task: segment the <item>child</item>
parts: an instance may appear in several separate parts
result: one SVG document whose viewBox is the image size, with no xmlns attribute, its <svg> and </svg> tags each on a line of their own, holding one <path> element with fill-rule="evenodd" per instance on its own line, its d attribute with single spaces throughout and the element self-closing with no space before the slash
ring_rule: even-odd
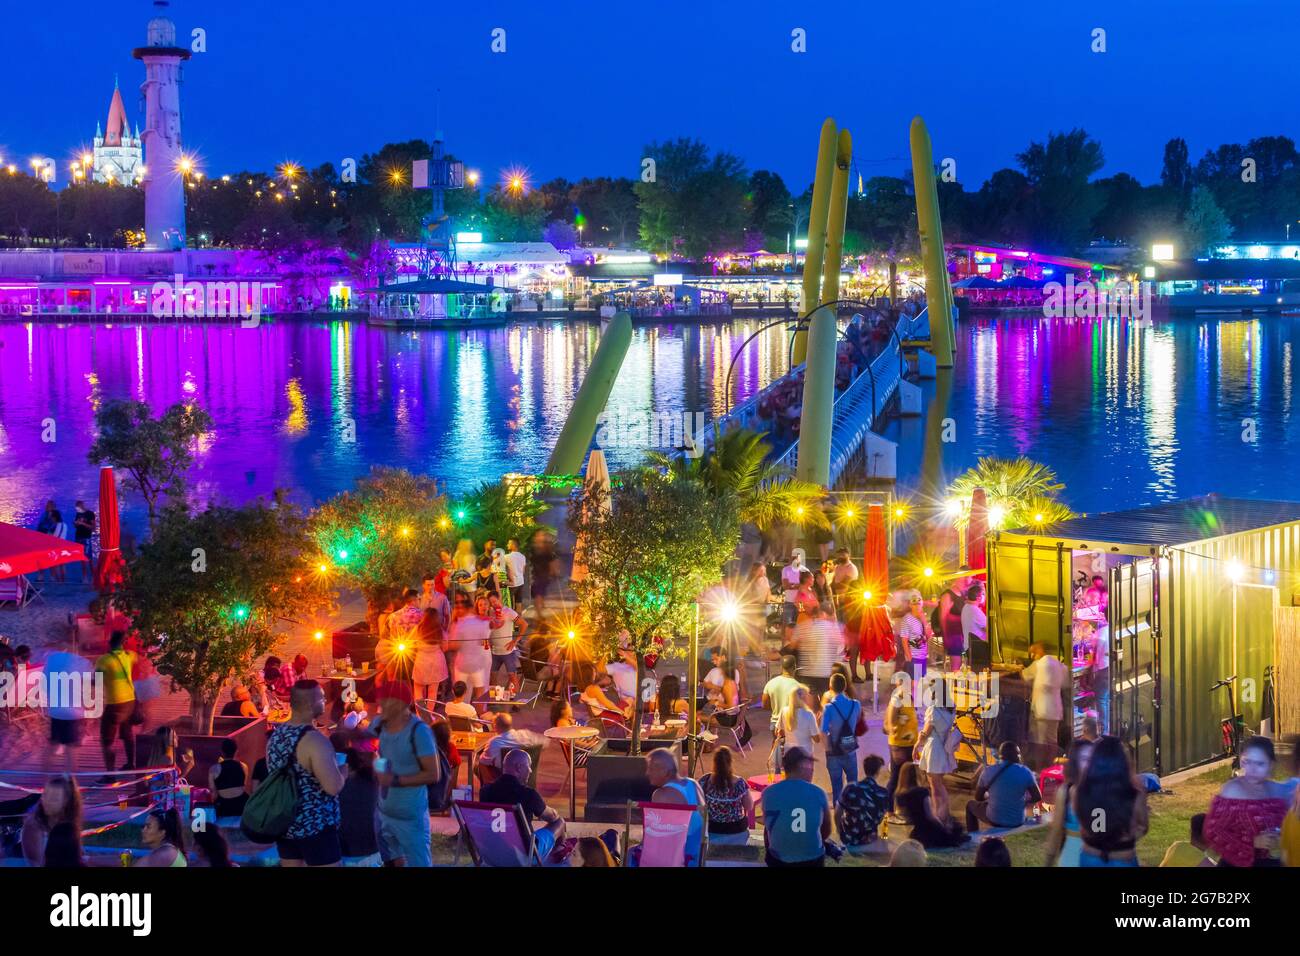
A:
<svg viewBox="0 0 1300 956">
<path fill-rule="evenodd" d="M 1194 867 L 1215 865 L 1206 855 L 1209 847 L 1204 838 L 1203 831 L 1206 813 L 1197 813 L 1190 819 L 1190 841 L 1176 841 L 1170 845 L 1160 865 L 1162 867 Z"/>
</svg>

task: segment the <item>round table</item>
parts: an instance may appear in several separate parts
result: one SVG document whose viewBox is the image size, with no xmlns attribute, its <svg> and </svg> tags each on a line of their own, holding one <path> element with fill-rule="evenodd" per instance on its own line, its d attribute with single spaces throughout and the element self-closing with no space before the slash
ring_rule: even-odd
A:
<svg viewBox="0 0 1300 956">
<path fill-rule="evenodd" d="M 576 763 L 576 753 L 574 749 L 576 741 L 599 736 L 599 731 L 593 727 L 578 725 L 551 727 L 544 731 L 544 736 L 551 739 L 555 739 L 569 744 L 569 759 L 570 769 L 569 776 L 570 798 L 569 820 L 573 821 L 576 815 L 575 769 Z"/>
</svg>

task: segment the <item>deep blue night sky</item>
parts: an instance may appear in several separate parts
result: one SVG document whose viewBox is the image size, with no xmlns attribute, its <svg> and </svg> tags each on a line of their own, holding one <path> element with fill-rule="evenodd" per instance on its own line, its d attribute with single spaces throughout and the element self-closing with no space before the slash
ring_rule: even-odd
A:
<svg viewBox="0 0 1300 956">
<path fill-rule="evenodd" d="M 810 181 L 819 123 L 828 113 L 851 129 L 862 174 L 899 174 L 906 165 L 908 120 L 919 111 L 930 125 L 937 157 L 956 157 L 958 176 L 970 190 L 1049 130 L 1083 126 L 1104 145 L 1104 175 L 1126 170 L 1145 182 L 1158 178 L 1163 144 L 1177 134 L 1188 139 L 1193 162 L 1214 145 L 1267 134 L 1300 135 L 1294 61 L 1300 6 L 1292 0 L 1143 0 L 936 2 L 719 3 L 701 0 L 448 4 L 420 0 L 281 2 L 175 0 L 170 11 L 184 38 L 194 26 L 206 28 L 208 49 L 189 62 L 183 94 L 184 140 L 210 174 L 356 157 L 389 141 L 433 135 L 435 86 L 443 89 L 442 123 L 450 149 L 492 182 L 510 164 L 526 166 L 534 182 L 555 176 L 638 175 L 643 143 L 685 134 L 737 153 L 751 169 L 774 168 L 797 193 Z M 0 156 L 22 162 L 39 153 L 64 161 L 90 142 L 96 123 L 106 118 L 115 73 L 119 73 L 131 122 L 143 120 L 136 92 L 144 69 L 130 57 L 153 10 L 148 0 L 66 0 L 48 5 L 5 3 L 4 92 L 0 97 Z M 934 49 L 943 70 L 923 73 L 912 65 L 923 48 Z M 1106 28 L 1108 53 L 1090 52 L 1092 28 Z M 488 49 L 494 27 L 507 30 L 505 55 Z M 792 53 L 790 32 L 807 30 L 808 53 Z"/>
</svg>

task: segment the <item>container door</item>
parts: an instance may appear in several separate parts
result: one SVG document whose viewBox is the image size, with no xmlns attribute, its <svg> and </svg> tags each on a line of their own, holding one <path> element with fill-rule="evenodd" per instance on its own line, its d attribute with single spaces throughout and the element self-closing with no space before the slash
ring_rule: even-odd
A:
<svg viewBox="0 0 1300 956">
<path fill-rule="evenodd" d="M 1108 726 L 1103 725 L 1103 731 L 1115 734 L 1129 744 L 1138 771 L 1159 771 L 1159 651 L 1153 626 L 1156 598 L 1155 561 L 1140 559 L 1112 568 L 1109 574 L 1108 624 L 1110 635 L 1110 675 L 1111 691 Z"/>
<path fill-rule="evenodd" d="M 1265 681 L 1265 669 L 1274 663 L 1274 621 L 1275 609 L 1278 604 L 1278 592 L 1277 588 L 1255 585 L 1237 585 L 1234 589 L 1234 630 L 1233 635 L 1234 669 L 1237 679 L 1234 690 L 1238 711 L 1242 716 L 1249 733 L 1257 733 L 1261 723 Z"/>
</svg>

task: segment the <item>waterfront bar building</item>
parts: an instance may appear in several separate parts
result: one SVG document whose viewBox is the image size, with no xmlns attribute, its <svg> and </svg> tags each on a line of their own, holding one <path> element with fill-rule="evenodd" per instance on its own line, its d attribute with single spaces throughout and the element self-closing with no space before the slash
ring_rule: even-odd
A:
<svg viewBox="0 0 1300 956">
<path fill-rule="evenodd" d="M 1215 759 L 1225 752 L 1222 723 L 1235 704 L 1251 734 L 1269 717 L 1274 736 L 1300 731 L 1300 510 L 1300 502 L 1231 499 L 1210 495 L 1138 509 L 1080 517 L 1042 529 L 991 532 L 987 547 L 989 637 L 994 664 L 1024 662 L 1036 642 L 1071 667 L 1072 681 L 1066 692 L 1066 722 L 1073 716 L 1075 728 L 1092 706 L 1076 642 L 1086 611 L 1074 598 L 1095 573 L 1103 576 L 1109 589 L 1105 622 L 1082 625 L 1083 632 L 1103 626 L 1109 639 L 1110 721 L 1103 731 L 1117 734 L 1131 746 L 1139 770 L 1165 774 Z M 1235 675 L 1231 693 L 1215 683 Z"/>
</svg>

